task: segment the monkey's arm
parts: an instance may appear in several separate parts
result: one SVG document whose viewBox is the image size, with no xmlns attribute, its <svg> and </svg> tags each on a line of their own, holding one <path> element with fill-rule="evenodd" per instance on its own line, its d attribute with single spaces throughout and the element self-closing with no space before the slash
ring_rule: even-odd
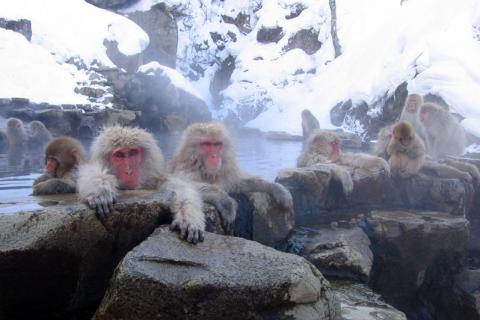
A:
<svg viewBox="0 0 480 320">
<path fill-rule="evenodd" d="M 46 173 L 45 173 L 40 176 L 33 182 L 33 186 L 34 186 L 40 183 L 50 179 L 54 178 L 54 175 L 48 172 Z"/>
<path fill-rule="evenodd" d="M 55 194 L 76 193 L 76 185 L 75 180 L 69 177 L 70 178 L 53 178 L 38 182 L 36 180 L 33 186 L 33 195 L 48 195 Z"/>
<path fill-rule="evenodd" d="M 351 176 L 349 172 L 344 168 L 336 164 L 330 164 L 328 165 L 331 169 L 333 178 L 341 182 L 343 190 L 346 195 L 350 194 L 353 190 L 354 184 Z"/>
<path fill-rule="evenodd" d="M 355 154 L 351 153 L 345 153 L 341 155 L 339 160 L 339 164 L 345 165 L 347 166 L 367 169 L 373 173 L 377 173 L 382 170 L 386 176 L 390 176 L 390 167 L 386 160 L 382 158 L 375 156 L 370 155 L 363 153 L 359 153 Z"/>
<path fill-rule="evenodd" d="M 293 200 L 291 195 L 289 191 L 283 186 L 277 183 L 268 182 L 258 177 L 249 176 L 245 176 L 236 183 L 227 191 L 230 193 L 238 193 L 261 192 L 265 192 L 269 194 L 276 202 L 284 208 L 291 210 L 293 210 Z"/>
<path fill-rule="evenodd" d="M 222 224 L 226 234 L 233 234 L 233 229 L 236 216 L 237 206 L 237 202 L 232 198 L 226 192 L 219 188 L 215 186 L 208 184 L 200 184 L 200 183 L 195 185 L 199 191 L 203 200 L 204 201 L 211 204 L 216 207 L 216 208 L 220 214 L 222 220 Z"/>
<path fill-rule="evenodd" d="M 463 180 L 469 182 L 471 182 L 472 178 L 469 173 L 459 170 L 449 165 L 440 163 L 430 160 L 425 160 L 425 161 L 422 168 L 433 171 L 436 174 L 440 177 L 449 178 L 455 178 Z"/>
<path fill-rule="evenodd" d="M 117 180 L 115 176 L 109 173 L 107 169 L 97 162 L 80 165 L 78 172 L 77 188 L 80 197 L 91 209 L 95 209 L 97 216 L 102 220 L 108 217 L 113 211 L 113 204 L 117 196 Z"/>
<path fill-rule="evenodd" d="M 480 172 L 478 168 L 472 164 L 464 161 L 448 158 L 444 160 L 445 163 L 452 167 L 453 167 L 462 172 L 467 173 L 478 182 L 480 182 Z"/>
<path fill-rule="evenodd" d="M 170 177 L 160 188 L 173 192 L 173 196 L 169 200 L 168 206 L 174 215 L 173 220 L 170 226 L 170 230 L 178 230 L 182 239 L 186 239 L 189 243 L 196 243 L 204 240 L 205 222 L 205 217 L 202 208 L 202 200 L 200 194 L 192 187 L 184 181 L 177 178 Z"/>
</svg>

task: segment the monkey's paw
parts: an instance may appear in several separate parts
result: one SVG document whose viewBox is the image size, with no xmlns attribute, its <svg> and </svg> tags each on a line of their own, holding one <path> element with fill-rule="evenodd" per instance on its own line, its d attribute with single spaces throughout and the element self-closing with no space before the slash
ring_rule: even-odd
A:
<svg viewBox="0 0 480 320">
<path fill-rule="evenodd" d="M 274 184 L 276 188 L 274 189 L 273 196 L 276 202 L 282 207 L 289 210 L 293 210 L 293 199 L 291 193 L 283 186 L 277 183 Z"/>
<path fill-rule="evenodd" d="M 465 172 L 461 172 L 461 174 L 459 176 L 460 179 L 467 182 L 472 182 L 472 177 L 469 173 Z"/>
<path fill-rule="evenodd" d="M 103 221 L 109 217 L 114 210 L 113 205 L 115 201 L 114 194 L 108 192 L 104 192 L 99 194 L 91 193 L 85 199 L 88 206 L 92 209 L 94 209 L 98 218 Z"/>
<path fill-rule="evenodd" d="M 222 198 L 218 204 L 219 207 L 216 209 L 219 211 L 222 222 L 222 226 L 226 234 L 233 234 L 234 225 L 236 216 L 237 206 L 237 202 L 231 197 L 227 196 L 227 197 Z"/>
<path fill-rule="evenodd" d="M 179 231 L 180 237 L 190 243 L 195 244 L 198 242 L 203 242 L 204 238 L 204 231 L 202 227 L 196 226 L 192 223 L 188 223 L 187 221 L 183 221 L 176 219 L 170 224 L 170 230 L 175 231 L 173 230 Z"/>
</svg>

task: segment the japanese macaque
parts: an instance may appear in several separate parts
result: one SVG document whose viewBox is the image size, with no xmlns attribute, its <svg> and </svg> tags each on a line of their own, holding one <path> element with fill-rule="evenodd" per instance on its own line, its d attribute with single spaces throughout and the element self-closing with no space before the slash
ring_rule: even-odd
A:
<svg viewBox="0 0 480 320">
<path fill-rule="evenodd" d="M 251 176 L 242 172 L 239 168 L 235 157 L 233 145 L 228 133 L 224 126 L 218 123 L 197 123 L 189 126 L 184 133 L 181 141 L 171 161 L 171 169 L 174 174 L 196 182 L 199 190 L 205 202 L 213 204 L 220 212 L 224 224 L 230 225 L 234 224 L 236 212 L 236 202 L 227 195 L 230 193 L 266 192 L 280 205 L 289 210 L 293 210 L 293 200 L 288 190 L 278 183 L 270 183 L 260 178 Z"/>
<path fill-rule="evenodd" d="M 33 195 L 47 195 L 51 194 L 76 193 L 76 183 L 78 166 L 85 158 L 85 152 L 81 144 L 78 140 L 68 137 L 59 137 L 50 141 L 46 147 L 45 152 L 45 160 L 44 173 L 33 182 Z"/>
<path fill-rule="evenodd" d="M 191 243 L 203 242 L 205 226 L 205 219 L 202 209 L 202 201 L 200 195 L 185 181 L 168 176 L 163 167 L 164 162 L 163 156 L 152 135 L 141 129 L 114 126 L 104 129 L 94 141 L 91 148 L 91 159 L 89 163 L 79 166 L 78 191 L 80 196 L 90 208 L 95 210 L 100 220 L 104 223 L 114 209 L 113 205 L 118 195 L 120 190 L 147 189 L 161 190 L 173 194 L 166 203 L 174 215 L 170 228 L 179 231 L 182 238 Z"/>
<path fill-rule="evenodd" d="M 297 161 L 297 167 L 305 167 L 317 164 L 327 164 L 332 170 L 333 177 L 341 182 L 345 194 L 350 193 L 353 189 L 353 181 L 349 171 L 344 167 L 363 168 L 375 174 L 382 172 L 388 177 L 390 174 L 390 168 L 387 162 L 382 158 L 362 153 L 342 153 L 340 149 L 340 139 L 335 133 L 321 130 L 315 130 L 310 136 L 302 152 Z"/>
<path fill-rule="evenodd" d="M 27 143 L 28 137 L 23 123 L 20 119 L 14 118 L 8 118 L 6 122 L 6 134 L 8 142 L 9 148 L 12 149 L 19 148 L 23 146 Z"/>
<path fill-rule="evenodd" d="M 303 139 L 307 139 L 311 132 L 312 132 L 316 129 L 320 129 L 320 125 L 319 122 L 311 112 L 310 110 L 306 109 L 304 109 L 301 114 L 302 121 L 302 125 Z"/>
<path fill-rule="evenodd" d="M 392 136 L 387 148 L 388 160 L 392 171 L 392 175 L 396 175 L 402 178 L 410 177 L 417 174 L 424 162 L 426 154 L 425 146 L 422 140 L 415 132 L 414 126 L 404 120 L 394 125 L 392 131 Z"/>
<path fill-rule="evenodd" d="M 30 148 L 43 148 L 51 139 L 52 141 L 52 136 L 49 130 L 45 126 L 42 122 L 36 120 L 29 123 L 28 128 L 28 143 Z"/>
<path fill-rule="evenodd" d="M 429 102 L 423 104 L 420 108 L 420 120 L 425 130 L 429 156 L 436 160 L 444 159 L 447 156 L 458 156 L 463 155 L 466 144 L 466 135 L 463 128 L 450 113 L 440 106 L 434 103 Z"/>
<path fill-rule="evenodd" d="M 428 144 L 426 141 L 426 135 L 425 130 L 420 120 L 419 113 L 420 115 L 420 107 L 423 103 L 423 99 L 421 95 L 417 94 L 411 94 L 407 96 L 399 121 L 406 121 L 410 123 L 414 128 L 417 135 L 423 140 L 426 145 L 426 149 L 428 150 Z"/>
</svg>

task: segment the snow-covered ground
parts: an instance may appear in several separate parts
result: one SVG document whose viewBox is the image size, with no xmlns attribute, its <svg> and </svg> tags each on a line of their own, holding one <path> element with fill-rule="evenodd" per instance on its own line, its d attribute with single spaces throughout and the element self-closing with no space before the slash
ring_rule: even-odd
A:
<svg viewBox="0 0 480 320">
<path fill-rule="evenodd" d="M 177 71 L 187 76 L 192 61 L 205 67 L 204 74 L 190 84 L 210 105 L 213 101 L 208 88 L 219 63 L 229 55 L 234 56 L 236 67 L 232 75 L 230 84 L 223 92 L 223 106 L 211 109 L 217 117 L 225 116 L 229 109 L 235 111 L 239 103 L 261 104 L 266 110 L 246 125 L 250 127 L 301 134 L 300 111 L 308 107 L 320 121 L 322 128 L 332 127 L 329 115 L 330 109 L 339 102 L 349 99 L 373 103 L 407 80 L 409 92 L 440 94 L 453 109 L 465 118 L 462 123 L 467 130 L 480 136 L 480 41 L 480 4 L 475 0 L 440 1 L 436 0 L 408 0 L 400 4 L 400 0 L 337 0 L 337 28 L 343 54 L 335 60 L 330 33 L 330 12 L 327 0 L 240 0 L 234 1 L 142 0 L 126 11 L 147 10 L 153 4 L 161 2 L 183 15 L 177 15 L 179 34 Z M 87 74 L 66 63 L 69 58 L 79 57 L 88 65 L 97 62 L 107 66 L 113 64 L 106 55 L 102 39 L 118 40 L 121 52 L 134 55 L 148 45 L 148 36 L 135 24 L 122 16 L 94 7 L 81 0 L 2 0 L 1 18 L 25 18 L 32 21 L 33 36 L 31 44 L 13 32 L 0 29 L 0 97 L 25 97 L 38 102 L 67 103 L 82 103 L 86 98 L 73 92 L 76 83 L 85 81 Z M 316 31 L 322 47 L 310 56 L 300 49 L 283 50 L 290 36 L 299 30 L 311 28 Z M 256 41 L 257 31 L 262 27 L 271 27 L 279 25 L 286 34 L 278 43 L 262 44 Z M 221 15 L 236 17 L 239 12 L 249 13 L 252 32 L 243 34 L 235 25 L 225 23 Z M 218 49 L 212 39 L 211 32 L 215 32 L 227 39 L 233 35 L 237 41 L 225 41 L 223 50 Z M 294 3 L 302 5 L 306 8 L 296 19 L 286 19 Z M 194 49 L 201 44 L 206 46 L 200 52 Z M 165 69 L 179 79 L 178 74 Z"/>
</svg>

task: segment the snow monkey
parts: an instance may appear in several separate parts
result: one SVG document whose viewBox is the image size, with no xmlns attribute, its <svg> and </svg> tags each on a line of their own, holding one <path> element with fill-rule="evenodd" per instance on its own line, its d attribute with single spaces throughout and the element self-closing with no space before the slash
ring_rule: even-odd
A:
<svg viewBox="0 0 480 320">
<path fill-rule="evenodd" d="M 202 201 L 199 194 L 185 181 L 168 176 L 163 167 L 164 162 L 162 153 L 151 134 L 142 129 L 114 126 L 103 130 L 93 142 L 91 148 L 91 159 L 89 163 L 79 166 L 78 191 L 80 196 L 90 208 L 95 210 L 100 220 L 104 221 L 113 211 L 113 205 L 118 195 L 119 190 L 148 189 L 163 190 L 174 194 L 167 203 L 174 216 L 170 226 L 171 230 L 178 230 L 182 238 L 191 243 L 203 242 L 205 226 L 205 219 L 202 209 Z"/>
<path fill-rule="evenodd" d="M 374 173 L 382 171 L 386 176 L 390 176 L 390 168 L 387 162 L 382 158 L 362 153 L 342 153 L 340 149 L 340 140 L 337 134 L 322 130 L 315 130 L 310 136 L 302 152 L 297 161 L 297 167 L 305 167 L 317 164 L 327 164 L 332 170 L 333 177 L 341 182 L 343 189 L 346 194 L 350 193 L 353 189 L 353 181 L 351 175 L 344 166 L 356 168 L 362 168 Z"/>
<path fill-rule="evenodd" d="M 189 126 L 184 133 L 181 141 L 174 154 L 171 164 L 171 169 L 174 174 L 184 177 L 197 183 L 197 188 L 205 201 L 214 205 L 221 211 L 223 206 L 224 213 L 220 212 L 225 224 L 234 225 L 237 203 L 227 195 L 231 193 L 266 192 L 279 204 L 289 210 L 293 210 L 293 200 L 288 190 L 278 183 L 270 183 L 258 177 L 254 177 L 244 173 L 240 170 L 235 157 L 234 148 L 228 133 L 224 126 L 218 123 L 197 123 Z M 223 201 L 227 206 L 221 205 Z"/>
<path fill-rule="evenodd" d="M 393 175 L 397 175 L 403 178 L 410 177 L 418 173 L 425 159 L 426 153 L 425 146 L 422 140 L 415 132 L 413 125 L 405 121 L 400 121 L 393 126 L 392 132 L 392 136 L 387 148 L 388 159 Z"/>
<path fill-rule="evenodd" d="M 443 108 L 435 103 L 427 102 L 420 107 L 420 120 L 425 129 L 428 151 L 429 156 L 436 160 L 444 159 L 447 156 L 459 156 L 463 155 L 466 144 L 466 135 L 463 128 L 455 119 L 452 115 Z"/>
<path fill-rule="evenodd" d="M 311 132 L 316 129 L 320 129 L 320 125 L 319 122 L 311 112 L 310 110 L 306 109 L 304 109 L 301 114 L 302 121 L 302 125 L 303 139 L 307 139 Z"/>
<path fill-rule="evenodd" d="M 415 131 L 420 137 L 426 145 L 426 149 L 430 148 L 426 140 L 426 135 L 425 130 L 420 120 L 419 113 L 420 115 L 420 107 L 423 103 L 423 99 L 421 95 L 417 94 L 409 94 L 406 99 L 399 121 L 406 121 L 410 123 L 414 127 Z"/>
<path fill-rule="evenodd" d="M 393 123 L 380 129 L 378 136 L 377 141 L 374 147 L 374 154 L 377 156 L 385 159 L 388 160 L 387 148 L 392 136 Z"/>
<path fill-rule="evenodd" d="M 41 148 L 51 140 L 52 140 L 52 136 L 49 130 L 45 126 L 42 122 L 36 120 L 29 123 L 28 128 L 28 143 L 30 148 L 34 148 L 38 149 Z"/>
<path fill-rule="evenodd" d="M 76 192 L 76 185 L 77 171 L 79 163 L 84 161 L 85 155 L 84 149 L 78 140 L 68 137 L 59 137 L 50 141 L 46 147 L 45 152 L 45 159 L 44 174 L 37 178 L 33 184 L 33 195 L 42 195 L 55 194 L 72 193 Z"/>
<path fill-rule="evenodd" d="M 25 131 L 23 122 L 19 119 L 15 118 L 8 118 L 6 122 L 6 132 L 9 148 L 19 148 L 25 145 L 28 139 L 26 131 Z"/>
</svg>

